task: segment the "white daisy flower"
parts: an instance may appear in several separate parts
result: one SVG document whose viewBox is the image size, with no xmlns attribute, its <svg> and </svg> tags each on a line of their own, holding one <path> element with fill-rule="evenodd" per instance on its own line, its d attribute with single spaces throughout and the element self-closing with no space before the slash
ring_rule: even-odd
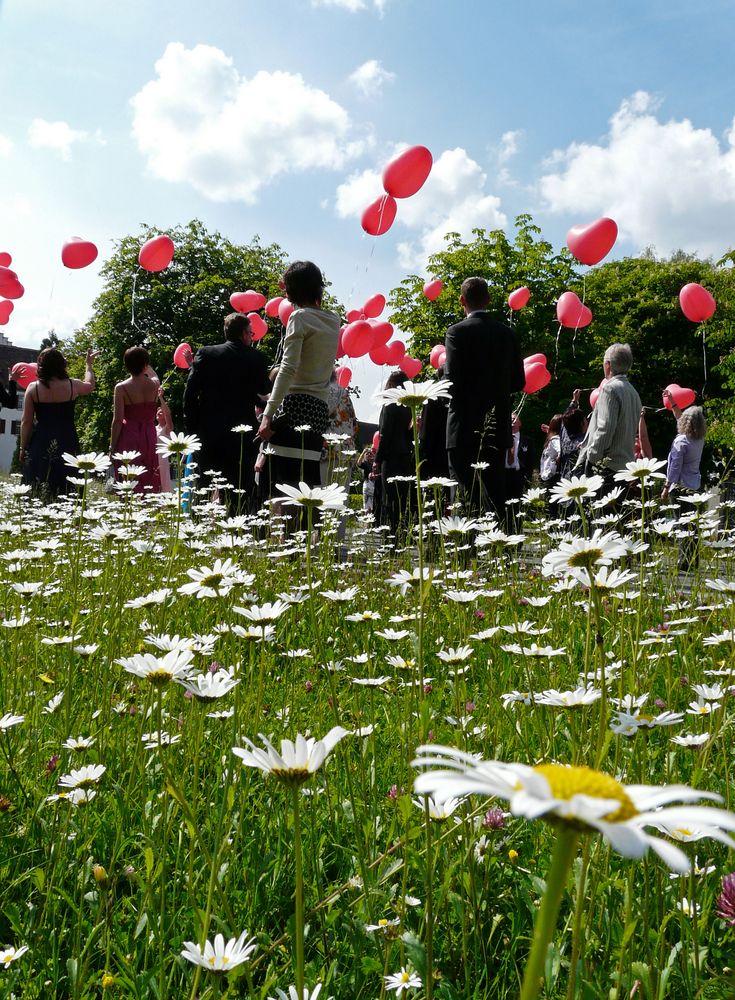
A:
<svg viewBox="0 0 735 1000">
<path fill-rule="evenodd" d="M 188 961 L 210 971 L 222 973 L 230 971 L 249 959 L 257 948 L 254 937 L 246 940 L 248 931 L 244 931 L 239 938 L 231 938 L 226 943 L 222 934 L 216 934 L 213 945 L 209 940 L 205 941 L 203 950 L 197 942 L 185 941 L 181 955 Z"/>
<path fill-rule="evenodd" d="M 298 785 L 309 779 L 319 768 L 342 738 L 349 735 L 349 731 L 337 725 L 331 729 L 323 739 L 307 738 L 299 734 L 294 741 L 288 740 L 281 740 L 280 752 L 276 750 L 270 740 L 262 734 L 258 734 L 266 749 L 259 748 L 249 739 L 245 739 L 248 749 L 234 747 L 232 752 L 242 760 L 245 766 L 261 769 L 266 775 L 271 774 L 279 780 L 290 785 Z"/>
</svg>

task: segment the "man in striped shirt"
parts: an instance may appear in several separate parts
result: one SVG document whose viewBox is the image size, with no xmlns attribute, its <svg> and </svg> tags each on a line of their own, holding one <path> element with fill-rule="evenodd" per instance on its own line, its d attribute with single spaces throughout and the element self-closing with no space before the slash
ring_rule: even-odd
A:
<svg viewBox="0 0 735 1000">
<path fill-rule="evenodd" d="M 614 343 L 605 352 L 603 367 L 606 381 L 602 385 L 597 402 L 592 414 L 586 436 L 580 448 L 579 456 L 574 472 L 597 473 L 603 475 L 607 483 L 612 483 L 614 473 L 623 470 L 627 463 L 634 460 L 634 444 L 641 412 L 641 401 L 636 389 L 629 383 L 627 374 L 632 364 L 632 351 L 628 344 Z"/>
</svg>

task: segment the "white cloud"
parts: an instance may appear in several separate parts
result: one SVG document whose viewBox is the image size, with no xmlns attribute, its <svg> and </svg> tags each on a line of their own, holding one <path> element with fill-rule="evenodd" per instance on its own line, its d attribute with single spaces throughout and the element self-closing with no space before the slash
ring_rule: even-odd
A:
<svg viewBox="0 0 735 1000">
<path fill-rule="evenodd" d="M 508 130 L 501 137 L 497 158 L 499 164 L 503 164 L 517 154 L 519 147 L 519 141 L 523 135 L 523 130 Z"/>
<path fill-rule="evenodd" d="M 376 97 L 381 94 L 384 84 L 393 82 L 396 76 L 393 72 L 385 70 L 377 59 L 371 59 L 359 66 L 349 77 L 349 81 L 354 84 L 364 97 Z"/>
<path fill-rule="evenodd" d="M 311 0 L 313 7 L 336 7 L 354 13 L 367 9 L 369 5 L 365 0 Z M 382 16 L 387 0 L 373 0 L 372 5 L 378 13 Z"/>
<path fill-rule="evenodd" d="M 250 80 L 241 76 L 230 58 L 219 48 L 200 44 L 189 50 L 182 43 L 170 43 L 156 65 L 156 76 L 133 97 L 133 134 L 152 174 L 164 180 L 189 183 L 206 197 L 215 201 L 241 200 L 254 203 L 258 190 L 281 173 L 320 168 L 339 169 L 364 148 L 364 142 L 350 141 L 351 124 L 348 112 L 321 90 L 307 85 L 299 74 L 258 71 Z"/>
<path fill-rule="evenodd" d="M 725 148 L 709 128 L 696 128 L 688 119 L 663 121 L 658 118 L 659 103 L 649 94 L 641 90 L 623 102 L 611 118 L 608 134 L 599 144 L 573 143 L 564 150 L 556 150 L 545 164 L 548 171 L 540 180 L 540 188 L 547 207 L 554 212 L 574 213 L 573 222 L 584 222 L 602 214 L 616 219 L 623 237 L 630 239 L 638 249 L 653 243 L 661 253 L 680 248 L 705 254 L 719 255 L 735 243 L 735 118 L 725 138 Z"/>
<path fill-rule="evenodd" d="M 31 123 L 28 130 L 28 141 L 31 148 L 49 149 L 58 154 L 62 160 L 67 161 L 71 160 L 73 143 L 80 142 L 89 139 L 87 131 L 73 129 L 67 122 L 62 121 L 50 122 L 40 118 L 34 118 Z"/>
<path fill-rule="evenodd" d="M 500 198 L 486 192 L 487 176 L 478 163 L 462 148 L 444 151 L 434 163 L 432 171 L 423 188 L 413 198 L 399 200 L 396 223 L 417 231 L 415 239 L 401 242 L 398 247 L 400 265 L 405 268 L 423 270 L 429 255 L 445 248 L 444 236 L 450 232 L 459 232 L 463 238 L 470 238 L 474 228 L 503 228 L 507 223 L 507 218 L 501 209 Z M 337 189 L 336 210 L 340 217 L 359 216 L 365 207 L 383 191 L 378 171 L 366 170 L 351 177 Z"/>
<path fill-rule="evenodd" d="M 0 157 L 5 158 L 9 156 L 13 148 L 13 142 L 7 137 L 1 134 L 0 135 Z"/>
</svg>

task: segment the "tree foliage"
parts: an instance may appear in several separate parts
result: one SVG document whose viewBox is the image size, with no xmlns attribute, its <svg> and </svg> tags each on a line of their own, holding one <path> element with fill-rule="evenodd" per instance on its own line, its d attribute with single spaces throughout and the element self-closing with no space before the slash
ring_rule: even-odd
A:
<svg viewBox="0 0 735 1000">
<path fill-rule="evenodd" d="M 705 388 L 705 402 L 710 429 L 708 440 L 721 451 L 735 446 L 735 330 L 732 319 L 735 293 L 735 254 L 717 263 L 677 252 L 668 259 L 658 259 L 650 248 L 639 258 L 627 258 L 582 269 L 565 249 L 556 254 L 527 214 L 517 218 L 515 235 L 510 239 L 503 231 L 474 230 L 472 239 L 464 244 L 457 233 L 448 235 L 446 248 L 428 259 L 428 276 L 444 281 L 444 290 L 436 302 L 429 302 L 422 293 L 425 277 L 409 276 L 390 294 L 391 320 L 410 338 L 410 353 L 426 361 L 432 346 L 443 341 L 447 327 L 463 318 L 459 300 L 461 282 L 472 274 L 487 277 L 491 287 L 491 313 L 514 323 L 525 356 L 542 351 L 554 376 L 550 385 L 524 402 L 523 423 L 531 431 L 567 405 L 575 388 L 582 387 L 588 392 L 602 379 L 602 360 L 606 347 L 615 341 L 631 343 L 635 359 L 632 377 L 644 404 L 650 406 L 649 430 L 656 453 L 665 454 L 672 437 L 673 423 L 669 415 L 654 412 L 662 406 L 661 390 L 672 381 L 700 392 Z M 707 381 L 704 387 L 702 329 L 685 318 L 678 304 L 678 292 L 688 282 L 700 282 L 712 291 L 718 303 L 717 311 L 706 327 Z M 579 330 L 559 329 L 555 311 L 556 300 L 565 289 L 575 291 L 592 310 L 594 318 L 589 327 Z M 528 307 L 510 317 L 507 294 L 524 284 L 532 291 Z"/>
<path fill-rule="evenodd" d="M 229 298 L 232 292 L 252 288 L 270 297 L 280 294 L 278 283 L 286 262 L 286 254 L 277 244 L 263 245 L 257 236 L 247 245 L 235 245 L 217 232 L 209 233 L 198 219 L 169 231 L 177 250 L 170 266 L 156 275 L 138 267 L 138 248 L 156 232 L 144 226 L 139 234 L 123 237 L 102 269 L 104 288 L 95 303 L 92 317 L 66 346 L 73 375 L 82 376 L 84 352 L 91 345 L 101 353 L 96 363 L 97 391 L 80 402 L 79 430 L 83 447 L 106 450 L 111 418 L 114 383 L 128 376 L 121 361 L 126 348 L 141 343 L 149 350 L 153 367 L 166 382 L 166 394 L 177 427 L 181 426 L 183 391 L 187 375 L 172 367 L 172 354 L 179 342 L 189 342 L 194 350 L 203 345 L 221 341 L 223 317 L 230 311 Z M 272 357 L 281 328 L 279 321 L 270 319 L 271 332 L 260 345 Z"/>
</svg>

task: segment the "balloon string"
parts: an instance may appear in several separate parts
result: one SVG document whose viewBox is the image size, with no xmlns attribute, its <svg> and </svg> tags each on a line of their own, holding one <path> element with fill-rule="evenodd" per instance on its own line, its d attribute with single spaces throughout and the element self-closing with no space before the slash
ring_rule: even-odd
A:
<svg viewBox="0 0 735 1000">
<path fill-rule="evenodd" d="M 510 327 L 512 328 L 513 326 L 513 312 L 512 308 L 509 308 L 508 317 L 508 322 Z"/>
<path fill-rule="evenodd" d="M 519 404 L 515 409 L 516 416 L 520 416 L 523 408 L 528 397 L 527 393 L 523 392 L 521 400 Z"/>
<path fill-rule="evenodd" d="M 584 274 L 582 275 L 583 285 L 583 291 L 582 302 L 583 306 L 585 304 L 586 292 L 586 278 Z"/>
<path fill-rule="evenodd" d="M 556 373 L 558 363 L 559 353 L 559 342 L 562 325 L 560 321 L 556 335 L 555 344 L 555 352 L 554 369 L 553 373 L 555 379 Z"/>
<path fill-rule="evenodd" d="M 131 325 L 133 329 L 137 328 L 135 315 L 136 295 L 137 278 L 140 272 L 140 268 L 138 268 L 134 274 L 131 299 Z"/>
<path fill-rule="evenodd" d="M 704 380 L 701 394 L 702 400 L 704 400 L 707 381 L 707 364 L 706 341 L 706 324 L 702 324 L 702 340 L 703 362 L 703 370 Z"/>
</svg>

